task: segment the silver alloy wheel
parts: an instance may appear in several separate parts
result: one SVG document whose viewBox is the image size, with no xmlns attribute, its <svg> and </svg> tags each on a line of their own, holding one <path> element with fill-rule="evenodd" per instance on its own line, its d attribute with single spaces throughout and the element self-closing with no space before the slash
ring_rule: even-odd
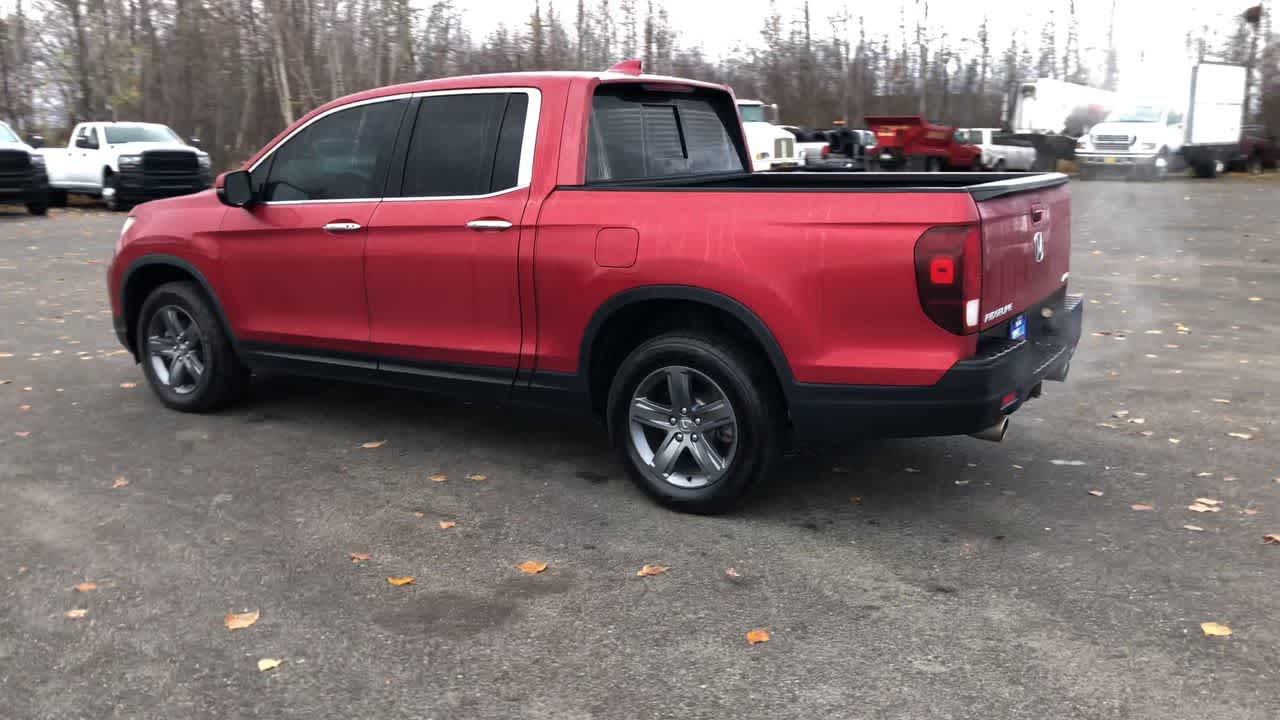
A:
<svg viewBox="0 0 1280 720">
<path fill-rule="evenodd" d="M 166 305 L 153 314 L 149 322 L 146 347 L 149 362 L 158 381 L 180 395 L 189 394 L 196 389 L 206 370 L 207 361 L 204 342 L 199 327 L 185 310 L 175 305 Z"/>
<path fill-rule="evenodd" d="M 653 479 L 685 489 L 702 488 L 718 481 L 732 464 L 738 443 L 737 418 L 727 396 L 717 383 L 700 371 L 684 366 L 667 366 L 654 371 L 639 383 L 631 399 L 629 411 L 629 433 L 633 451 L 639 457 L 641 470 Z"/>
</svg>

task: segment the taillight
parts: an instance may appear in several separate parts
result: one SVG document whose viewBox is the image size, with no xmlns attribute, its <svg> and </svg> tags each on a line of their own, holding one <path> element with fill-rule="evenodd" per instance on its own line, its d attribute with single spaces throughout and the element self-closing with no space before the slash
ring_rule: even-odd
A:
<svg viewBox="0 0 1280 720">
<path fill-rule="evenodd" d="M 829 145 L 824 145 L 821 149 L 821 157 L 825 158 L 829 155 L 831 150 Z"/>
<path fill-rule="evenodd" d="M 918 293 L 923 311 L 939 326 L 955 334 L 969 334 L 978 331 L 980 317 L 981 275 L 982 254 L 981 249 L 981 230 L 976 226 L 939 226 L 927 230 L 917 241 L 914 254 Z"/>
</svg>

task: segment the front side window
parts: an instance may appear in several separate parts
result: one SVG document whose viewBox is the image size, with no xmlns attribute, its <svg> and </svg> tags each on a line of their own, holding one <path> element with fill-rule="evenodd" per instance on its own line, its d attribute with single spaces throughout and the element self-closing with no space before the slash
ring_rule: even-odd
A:
<svg viewBox="0 0 1280 720">
<path fill-rule="evenodd" d="M 407 100 L 401 99 L 370 103 L 336 111 L 315 121 L 287 140 L 252 172 L 256 186 L 260 169 L 269 165 L 261 191 L 263 200 L 270 202 L 381 198 L 384 191 L 387 170 L 395 139 Z"/>
<path fill-rule="evenodd" d="M 92 126 L 83 126 L 77 134 L 77 140 L 84 140 L 86 145 L 91 148 L 98 148 L 97 134 L 95 130 Z"/>
<path fill-rule="evenodd" d="M 20 142 L 19 136 L 11 130 L 11 129 L 6 123 L 0 123 L 0 142 Z"/>
<path fill-rule="evenodd" d="M 744 162 L 734 139 L 738 134 L 738 116 L 727 94 L 711 91 L 657 91 L 629 85 L 614 85 L 600 88 L 593 97 L 588 139 L 587 182 L 746 172 Z"/>
<path fill-rule="evenodd" d="M 485 195 L 511 189 L 519 184 L 519 169 L 530 98 L 526 93 L 494 92 L 428 96 L 421 100 L 407 154 L 404 177 L 400 195 L 404 197 L 451 197 Z"/>
<path fill-rule="evenodd" d="M 750 104 L 738 105 L 743 123 L 748 123 L 752 122 L 761 123 L 766 122 L 763 105 Z"/>
<path fill-rule="evenodd" d="M 107 144 L 121 144 L 139 142 L 182 142 L 179 136 L 172 130 L 166 126 L 160 125 L 115 125 L 104 128 Z"/>
</svg>

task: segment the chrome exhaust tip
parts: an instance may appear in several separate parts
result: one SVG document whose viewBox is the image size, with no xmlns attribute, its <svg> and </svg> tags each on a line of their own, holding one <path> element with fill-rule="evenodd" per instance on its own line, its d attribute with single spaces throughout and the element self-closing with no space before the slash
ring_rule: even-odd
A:
<svg viewBox="0 0 1280 720">
<path fill-rule="evenodd" d="M 978 432 L 971 434 L 971 437 L 992 442 L 1000 442 L 1004 439 L 1009 425 L 1009 421 L 1007 417 L 1002 417 L 999 422 L 992 426 Z"/>
</svg>

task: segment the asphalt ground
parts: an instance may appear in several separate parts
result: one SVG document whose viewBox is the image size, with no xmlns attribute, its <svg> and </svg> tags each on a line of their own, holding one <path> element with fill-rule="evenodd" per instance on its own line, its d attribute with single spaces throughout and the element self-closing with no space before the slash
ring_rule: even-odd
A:
<svg viewBox="0 0 1280 720">
<path fill-rule="evenodd" d="M 1280 531 L 1280 432 L 1275 425 L 1280 337 L 1280 175 L 1199 181 L 1074 183 L 1072 289 L 1088 294 L 1085 335 L 1070 378 L 1018 412 L 1002 445 L 965 438 L 851 441 L 844 449 L 790 454 L 765 496 L 737 514 L 711 519 L 658 509 L 628 483 L 598 427 L 574 419 L 383 389 L 286 378 L 259 379 L 249 402 L 219 415 L 185 415 L 163 409 L 112 334 L 103 273 L 123 217 L 92 208 L 55 209 L 47 219 L 0 211 L 0 695 L 2 718 L 1072 718 L 1274 718 L 1280 715 L 1280 549 L 1262 539 Z M 227 613 L 259 611 L 256 625 L 228 631 Z M 1190 511 L 1197 497 L 1219 501 L 1216 513 Z M 1205 621 L 1230 626 L 1230 637 L 1205 636 Z M 670 567 L 663 575 L 636 577 L 645 563 Z M 752 647 L 745 634 L 759 627 L 772 637 Z M 530 559 L 549 565 L 537 575 L 515 566 Z M 283 661 L 260 673 L 259 659 Z"/>
</svg>

